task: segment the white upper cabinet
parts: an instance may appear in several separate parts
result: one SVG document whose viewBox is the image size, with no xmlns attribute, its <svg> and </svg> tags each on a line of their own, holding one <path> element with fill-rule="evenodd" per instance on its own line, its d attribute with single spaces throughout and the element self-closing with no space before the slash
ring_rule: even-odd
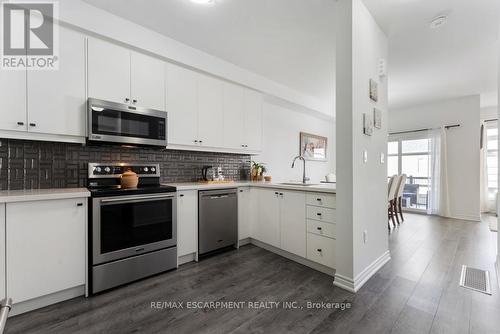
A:
<svg viewBox="0 0 500 334">
<path fill-rule="evenodd" d="M 0 129 L 7 130 L 14 130 L 23 131 L 27 129 L 26 112 L 26 71 L 0 70 L 0 98 L 2 101 L 2 107 L 0 110 Z"/>
<path fill-rule="evenodd" d="M 88 97 L 95 98 L 120 103 L 125 103 L 130 101 L 130 84 L 131 80 L 130 69 L 130 51 L 126 49 L 98 39 L 89 38 L 88 43 Z"/>
<path fill-rule="evenodd" d="M 243 100 L 245 131 L 244 129 L 244 143 L 246 149 L 253 151 L 262 151 L 263 120 L 262 109 L 263 102 L 262 99 L 262 94 L 253 90 L 245 89 Z"/>
<path fill-rule="evenodd" d="M 168 113 L 168 144 L 183 145 L 194 145 L 198 135 L 197 75 L 196 72 L 171 64 L 167 64 L 166 69 L 166 92 L 167 96 L 166 103 L 166 110 Z"/>
<path fill-rule="evenodd" d="M 86 106 L 85 89 L 85 40 L 83 35 L 61 26 L 59 32 L 60 43 L 59 52 L 59 69 L 52 71 L 27 71 L 28 94 L 27 121 L 29 131 L 48 134 L 79 136 L 85 136 L 86 132 L 85 125 Z"/>
<path fill-rule="evenodd" d="M 223 147 L 224 141 L 223 120 L 224 122 L 223 103 L 223 92 L 222 81 L 199 73 L 197 82 L 198 100 L 198 143 L 203 146 L 214 147 Z"/>
<path fill-rule="evenodd" d="M 138 53 L 132 51 L 131 56 L 131 98 L 132 104 L 159 110 L 165 110 L 165 73 L 164 69 L 165 63 L 158 59 Z"/>
<path fill-rule="evenodd" d="M 223 85 L 223 101 L 224 123 L 224 147 L 228 148 L 239 149 L 245 148 L 244 137 L 244 111 L 243 106 L 244 88 L 237 85 L 225 82 Z"/>
</svg>

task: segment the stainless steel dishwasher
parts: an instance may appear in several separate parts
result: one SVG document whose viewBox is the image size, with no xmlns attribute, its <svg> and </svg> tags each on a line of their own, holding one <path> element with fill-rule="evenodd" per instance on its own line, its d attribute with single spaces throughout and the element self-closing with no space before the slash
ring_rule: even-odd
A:
<svg viewBox="0 0 500 334">
<path fill-rule="evenodd" d="M 198 225 L 199 239 L 198 246 L 199 254 L 202 255 L 227 247 L 237 244 L 238 209 L 237 200 L 237 189 L 222 189 L 199 192 L 199 219 Z"/>
</svg>

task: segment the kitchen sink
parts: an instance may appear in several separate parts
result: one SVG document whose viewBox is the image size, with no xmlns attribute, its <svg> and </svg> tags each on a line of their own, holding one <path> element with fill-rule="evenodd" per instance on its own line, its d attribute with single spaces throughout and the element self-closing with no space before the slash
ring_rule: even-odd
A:
<svg viewBox="0 0 500 334">
<path fill-rule="evenodd" d="M 299 186 L 314 186 L 319 184 L 308 183 L 296 182 L 286 182 L 282 183 L 278 183 L 282 185 Z"/>
</svg>

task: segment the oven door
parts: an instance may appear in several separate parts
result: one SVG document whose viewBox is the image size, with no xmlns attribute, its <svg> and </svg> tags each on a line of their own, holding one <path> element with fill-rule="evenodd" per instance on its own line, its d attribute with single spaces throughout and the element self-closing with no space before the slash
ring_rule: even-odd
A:
<svg viewBox="0 0 500 334">
<path fill-rule="evenodd" d="M 96 141 L 115 142 L 125 144 L 167 146 L 167 113 L 163 111 L 141 108 L 124 104 L 110 102 L 89 98 L 88 103 L 88 139 L 91 141 Z"/>
<path fill-rule="evenodd" d="M 175 193 L 163 194 L 93 198 L 92 215 L 92 241 L 93 265 L 137 255 L 169 247 L 176 246 L 177 232 L 176 219 L 177 215 L 176 208 Z"/>
</svg>

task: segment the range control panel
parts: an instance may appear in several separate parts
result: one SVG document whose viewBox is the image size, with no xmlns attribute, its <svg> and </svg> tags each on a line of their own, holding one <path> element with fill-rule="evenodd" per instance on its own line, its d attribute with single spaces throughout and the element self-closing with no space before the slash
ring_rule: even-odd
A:
<svg viewBox="0 0 500 334">
<path fill-rule="evenodd" d="M 139 164 L 117 163 L 88 163 L 88 178 L 119 178 L 125 172 L 130 170 L 134 172 L 141 177 L 160 177 L 160 169 L 159 164 Z"/>
</svg>

